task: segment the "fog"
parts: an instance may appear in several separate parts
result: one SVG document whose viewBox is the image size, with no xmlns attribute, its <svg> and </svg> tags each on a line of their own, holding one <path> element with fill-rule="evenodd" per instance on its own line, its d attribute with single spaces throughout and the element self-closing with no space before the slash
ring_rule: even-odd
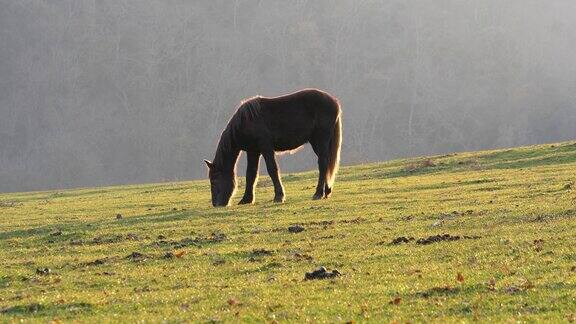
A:
<svg viewBox="0 0 576 324">
<path fill-rule="evenodd" d="M 296 0 L 292 1 L 220 0 L 188 1 L 182 0 L 142 1 L 106 0 L 0 0 L 0 192 L 196 179 L 207 176 L 202 158 L 212 159 L 220 133 L 242 99 L 256 95 L 277 96 L 307 87 L 321 88 L 341 99 L 344 129 L 342 158 L 344 165 L 414 156 L 576 139 L 576 3 L 572 0 L 469 0 L 373 1 Z M 309 148 L 296 154 L 280 156 L 283 173 L 316 168 L 315 157 Z"/>
</svg>

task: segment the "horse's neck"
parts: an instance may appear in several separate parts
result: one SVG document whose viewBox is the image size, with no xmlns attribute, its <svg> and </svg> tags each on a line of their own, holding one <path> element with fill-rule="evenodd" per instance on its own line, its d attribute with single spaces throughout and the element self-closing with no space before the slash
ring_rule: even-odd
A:
<svg viewBox="0 0 576 324">
<path fill-rule="evenodd" d="M 223 171 L 226 172 L 230 172 L 234 173 L 236 164 L 240 153 L 240 150 L 233 149 L 225 152 L 221 152 L 221 156 L 220 157 L 219 162 Z"/>
<path fill-rule="evenodd" d="M 236 164 L 240 153 L 240 151 L 229 138 L 225 138 L 227 139 L 222 139 L 218 147 L 214 161 L 224 172 L 229 172 L 234 173 Z M 222 136 L 229 136 L 229 134 L 225 134 Z"/>
</svg>

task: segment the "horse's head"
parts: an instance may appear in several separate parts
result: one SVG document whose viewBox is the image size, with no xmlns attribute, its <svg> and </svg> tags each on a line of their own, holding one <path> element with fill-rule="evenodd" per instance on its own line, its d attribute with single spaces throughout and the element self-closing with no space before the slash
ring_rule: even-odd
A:
<svg viewBox="0 0 576 324">
<path fill-rule="evenodd" d="M 231 198 L 233 196 L 235 189 L 235 177 L 233 172 L 225 172 L 218 167 L 213 163 L 205 159 L 204 161 L 208 167 L 209 173 L 208 171 L 211 188 L 212 203 L 214 207 L 224 206 L 228 206 Z"/>
</svg>

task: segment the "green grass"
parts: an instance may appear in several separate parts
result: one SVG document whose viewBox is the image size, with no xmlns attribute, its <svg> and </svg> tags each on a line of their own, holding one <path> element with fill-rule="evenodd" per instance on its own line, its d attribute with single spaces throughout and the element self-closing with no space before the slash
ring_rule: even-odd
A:
<svg viewBox="0 0 576 324">
<path fill-rule="evenodd" d="M 208 181 L 201 181 L 0 195 L 0 322 L 21 321 L 146 322 L 214 321 L 309 322 L 454 322 L 491 321 L 566 322 L 576 318 L 576 143 L 561 143 L 504 150 L 457 154 L 344 167 L 339 175 L 333 196 L 329 200 L 311 201 L 317 173 L 311 172 L 283 176 L 288 200 L 283 204 L 271 204 L 273 194 L 269 179 L 262 176 L 255 205 L 215 209 L 210 206 Z M 343 273 L 336 279 L 304 281 L 304 274 L 322 265 Z M 471 238 L 420 245 L 416 240 L 444 233 Z M 389 242 L 398 237 L 415 238 L 408 243 L 393 245 Z M 297 223 L 305 227 L 302 233 L 290 233 L 287 228 Z M 36 272 L 44 267 L 51 270 L 48 275 Z M 163 258 L 168 251 L 181 257 Z M 143 257 L 129 257 L 134 252 L 142 253 Z"/>
</svg>

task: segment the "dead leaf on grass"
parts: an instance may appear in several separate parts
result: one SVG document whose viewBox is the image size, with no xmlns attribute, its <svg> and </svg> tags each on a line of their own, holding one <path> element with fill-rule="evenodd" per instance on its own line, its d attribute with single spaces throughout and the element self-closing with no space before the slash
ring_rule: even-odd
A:
<svg viewBox="0 0 576 324">
<path fill-rule="evenodd" d="M 491 278 L 488 282 L 487 287 L 488 285 L 488 290 L 493 291 L 495 291 L 496 290 L 495 285 L 496 285 L 496 281 L 495 278 Z"/>
<path fill-rule="evenodd" d="M 391 302 L 390 300 L 389 304 L 394 305 L 399 305 L 401 303 L 402 299 L 401 297 L 395 297 Z"/>
<path fill-rule="evenodd" d="M 534 250 L 537 252 L 538 252 L 542 251 L 543 247 L 544 241 L 543 239 L 537 239 L 533 241 L 534 246 Z"/>
<path fill-rule="evenodd" d="M 456 279 L 459 283 L 463 283 L 464 281 L 464 276 L 459 272 L 458 271 L 456 278 Z"/>
</svg>

